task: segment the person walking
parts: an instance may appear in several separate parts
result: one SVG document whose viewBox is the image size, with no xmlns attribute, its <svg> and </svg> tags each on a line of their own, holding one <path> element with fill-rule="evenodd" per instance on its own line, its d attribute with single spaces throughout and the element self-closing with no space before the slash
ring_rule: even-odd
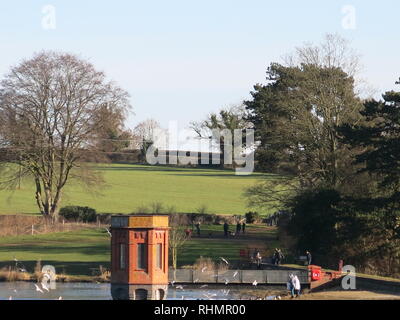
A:
<svg viewBox="0 0 400 320">
<path fill-rule="evenodd" d="M 284 257 L 281 251 L 281 250 L 276 248 L 275 250 L 274 257 L 274 264 L 276 265 L 280 265 L 282 260 Z"/>
<path fill-rule="evenodd" d="M 241 226 L 240 222 L 237 222 L 236 229 L 236 234 L 239 235 L 241 230 Z"/>
<path fill-rule="evenodd" d="M 245 233 L 245 229 L 246 225 L 245 220 L 242 224 L 242 233 L 244 234 Z"/>
<path fill-rule="evenodd" d="M 295 275 L 291 274 L 289 275 L 289 279 L 287 283 L 287 288 L 290 293 L 292 299 L 293 298 L 294 298 L 295 293 L 294 284 L 294 276 Z"/>
<path fill-rule="evenodd" d="M 277 258 L 278 260 L 277 254 L 278 256 L 277 251 L 279 249 L 275 248 L 272 259 L 273 259 L 273 264 L 276 265 L 277 263 Z"/>
<path fill-rule="evenodd" d="M 228 235 L 229 230 L 229 226 L 227 222 L 225 222 L 223 227 L 224 231 L 224 236 L 227 237 Z"/>
<path fill-rule="evenodd" d="M 186 237 L 187 239 L 191 239 L 192 231 L 190 228 L 187 228 L 185 231 Z"/>
<path fill-rule="evenodd" d="M 311 265 L 312 260 L 312 256 L 310 252 L 308 250 L 306 251 L 307 265 Z"/>
<path fill-rule="evenodd" d="M 200 231 L 201 233 L 200 226 L 200 222 L 197 222 L 196 225 L 197 235 L 200 236 Z"/>
<path fill-rule="evenodd" d="M 259 251 L 257 251 L 255 258 L 257 265 L 257 269 L 261 269 L 262 257 Z"/>
<path fill-rule="evenodd" d="M 294 275 L 293 279 L 294 293 L 295 296 L 298 297 L 300 296 L 301 286 L 300 281 L 297 275 Z"/>
<path fill-rule="evenodd" d="M 280 260 L 279 255 L 279 251 L 276 247 L 273 255 L 274 265 L 279 265 Z"/>
</svg>

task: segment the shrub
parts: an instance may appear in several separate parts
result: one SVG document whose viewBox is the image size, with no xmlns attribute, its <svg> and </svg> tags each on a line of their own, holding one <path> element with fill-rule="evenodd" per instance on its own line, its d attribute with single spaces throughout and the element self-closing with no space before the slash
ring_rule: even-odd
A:
<svg viewBox="0 0 400 320">
<path fill-rule="evenodd" d="M 197 209 L 196 207 L 196 212 L 199 214 L 205 214 L 209 211 L 207 205 L 204 204 L 200 205 Z"/>
<path fill-rule="evenodd" d="M 251 224 L 256 222 L 260 219 L 260 215 L 256 212 L 249 212 L 245 214 L 246 219 L 246 223 L 247 223 Z"/>
<path fill-rule="evenodd" d="M 95 222 L 97 217 L 96 210 L 92 208 L 87 207 L 73 206 L 67 206 L 60 209 L 60 215 L 68 221 L 85 222 Z"/>
<path fill-rule="evenodd" d="M 202 270 L 213 271 L 217 268 L 215 262 L 210 258 L 201 256 L 201 257 L 197 259 L 193 265 L 193 269 L 198 270 Z"/>
</svg>

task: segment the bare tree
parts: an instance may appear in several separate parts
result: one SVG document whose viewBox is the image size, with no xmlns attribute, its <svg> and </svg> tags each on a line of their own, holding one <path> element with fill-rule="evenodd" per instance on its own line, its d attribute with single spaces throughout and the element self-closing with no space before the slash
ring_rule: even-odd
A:
<svg viewBox="0 0 400 320">
<path fill-rule="evenodd" d="M 324 68 L 339 68 L 355 79 L 356 93 L 361 96 L 371 97 L 376 93 L 376 89 L 374 88 L 361 76 L 363 68 L 361 61 L 361 55 L 351 46 L 351 42 L 338 34 L 326 34 L 323 40 L 320 44 L 315 44 L 308 42 L 300 47 L 296 47 L 294 53 L 284 56 L 284 63 L 289 66 L 292 67 L 298 66 L 302 64 L 311 65 Z"/>
<path fill-rule="evenodd" d="M 294 54 L 288 55 L 285 59 L 289 66 L 304 64 L 314 65 L 319 67 L 332 68 L 340 68 L 349 75 L 354 77 L 360 72 L 362 67 L 360 63 L 360 55 L 350 46 L 350 42 L 346 39 L 337 34 L 326 34 L 323 41 L 317 45 L 310 43 L 306 43 L 301 47 L 297 47 Z"/>
<path fill-rule="evenodd" d="M 32 177 L 35 184 L 35 196 L 38 207 L 43 216 L 53 221 L 57 220 L 64 187 L 71 178 L 75 178 L 90 187 L 99 183 L 95 173 L 85 162 L 88 156 L 97 154 L 98 130 L 106 119 L 97 115 L 106 106 L 112 109 L 114 114 L 123 114 L 131 107 L 128 101 L 128 93 L 111 82 L 106 81 L 104 73 L 96 71 L 93 65 L 71 54 L 51 52 L 42 52 L 12 68 L 0 84 L 0 143 L 9 153 L 8 161 L 1 164 L 2 173 L 0 177 L 1 188 L 13 187 L 22 175 Z"/>
<path fill-rule="evenodd" d="M 152 119 L 148 119 L 146 120 L 141 122 L 134 128 L 133 133 L 135 137 L 135 141 L 137 141 L 137 146 L 141 151 L 141 156 L 143 162 L 145 158 L 147 150 L 154 142 L 154 141 L 156 130 L 161 128 L 160 125 L 156 120 Z"/>
<path fill-rule="evenodd" d="M 160 128 L 160 125 L 156 120 L 152 119 L 148 119 L 146 120 L 141 122 L 134 128 L 134 132 L 136 136 L 140 137 L 141 140 L 144 141 L 152 140 L 156 129 Z"/>
<path fill-rule="evenodd" d="M 169 241 L 169 242 L 171 261 L 173 268 L 176 269 L 177 267 L 178 255 L 181 249 L 187 240 L 188 238 L 182 228 L 181 218 L 180 220 L 179 214 L 171 214 L 169 224 L 170 224 Z"/>
</svg>

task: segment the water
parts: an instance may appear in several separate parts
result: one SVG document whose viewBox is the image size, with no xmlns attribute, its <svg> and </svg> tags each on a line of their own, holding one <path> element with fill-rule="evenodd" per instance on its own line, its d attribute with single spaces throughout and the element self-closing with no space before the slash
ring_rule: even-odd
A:
<svg viewBox="0 0 400 320">
<path fill-rule="evenodd" d="M 111 300 L 110 287 L 110 283 L 57 283 L 55 289 L 48 292 L 43 289 L 44 293 L 36 291 L 35 283 L 31 282 L 0 282 L 0 300 L 8 300 L 11 296 L 13 300 L 34 300 L 38 299 L 53 300 L 58 300 L 61 296 L 63 300 Z M 230 300 L 243 298 L 240 288 L 225 286 L 200 288 L 200 286 L 183 286 L 183 289 L 178 289 L 174 286 L 169 286 L 167 300 L 199 300 Z M 269 295 L 268 299 L 274 298 Z"/>
</svg>

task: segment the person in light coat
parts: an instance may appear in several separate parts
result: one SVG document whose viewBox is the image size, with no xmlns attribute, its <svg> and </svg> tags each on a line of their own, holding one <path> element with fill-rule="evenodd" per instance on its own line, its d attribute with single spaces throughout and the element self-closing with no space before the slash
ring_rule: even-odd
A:
<svg viewBox="0 0 400 320">
<path fill-rule="evenodd" d="M 287 283 L 287 290 L 290 292 L 291 298 L 294 298 L 294 276 L 295 275 L 291 274 L 289 275 L 289 279 Z"/>
<path fill-rule="evenodd" d="M 294 275 L 293 280 L 294 292 L 297 298 L 300 294 L 301 288 L 300 280 L 299 280 L 297 275 Z"/>
</svg>

